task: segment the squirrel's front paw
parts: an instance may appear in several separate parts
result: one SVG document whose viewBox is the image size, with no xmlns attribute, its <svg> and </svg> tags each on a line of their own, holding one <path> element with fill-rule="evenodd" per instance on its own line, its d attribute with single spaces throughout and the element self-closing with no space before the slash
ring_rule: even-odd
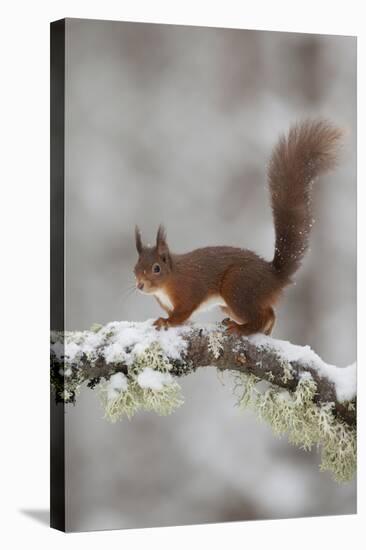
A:
<svg viewBox="0 0 366 550">
<path fill-rule="evenodd" d="M 153 324 L 156 328 L 157 330 L 161 330 L 162 328 L 166 331 L 169 327 L 169 320 L 161 317 L 157 319 L 156 319 Z"/>
</svg>

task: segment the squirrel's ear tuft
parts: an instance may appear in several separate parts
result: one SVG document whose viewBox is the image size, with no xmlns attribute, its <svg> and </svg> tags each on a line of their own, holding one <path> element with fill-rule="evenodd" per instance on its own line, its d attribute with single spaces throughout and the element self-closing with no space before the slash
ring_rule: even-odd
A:
<svg viewBox="0 0 366 550">
<path fill-rule="evenodd" d="M 136 224 L 135 229 L 135 236 L 136 248 L 138 253 L 141 254 L 143 246 L 142 243 L 141 233 L 139 228 Z"/>
<path fill-rule="evenodd" d="M 166 241 L 167 235 L 166 236 L 166 231 L 163 225 L 160 225 L 158 229 L 156 241 L 156 247 L 159 254 L 164 254 L 168 253 L 168 246 Z"/>
</svg>

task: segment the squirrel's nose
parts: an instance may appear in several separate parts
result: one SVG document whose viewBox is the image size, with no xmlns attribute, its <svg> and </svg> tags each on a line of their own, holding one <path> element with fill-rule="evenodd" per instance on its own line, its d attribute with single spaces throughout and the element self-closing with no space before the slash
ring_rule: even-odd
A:
<svg viewBox="0 0 366 550">
<path fill-rule="evenodd" d="M 143 290 L 144 286 L 144 283 L 143 282 L 139 282 L 137 285 L 137 287 L 139 290 Z"/>
</svg>

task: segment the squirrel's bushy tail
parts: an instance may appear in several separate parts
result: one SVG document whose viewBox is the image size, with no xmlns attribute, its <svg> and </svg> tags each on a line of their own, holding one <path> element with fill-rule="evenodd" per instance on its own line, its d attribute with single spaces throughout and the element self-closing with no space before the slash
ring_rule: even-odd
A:
<svg viewBox="0 0 366 550">
<path fill-rule="evenodd" d="M 309 235 L 312 224 L 311 191 L 313 182 L 317 177 L 333 168 L 336 163 L 342 131 L 325 120 L 315 120 L 302 122 L 290 128 L 288 135 L 281 137 L 272 154 L 269 165 L 269 182 L 275 229 L 275 252 L 272 264 L 279 276 L 285 281 L 289 281 L 290 277 L 299 267 L 308 246 Z"/>
</svg>

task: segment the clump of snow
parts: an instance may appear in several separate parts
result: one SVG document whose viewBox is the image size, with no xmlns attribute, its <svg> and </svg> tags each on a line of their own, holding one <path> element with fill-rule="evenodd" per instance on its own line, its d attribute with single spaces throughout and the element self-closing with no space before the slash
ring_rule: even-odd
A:
<svg viewBox="0 0 366 550">
<path fill-rule="evenodd" d="M 107 397 L 108 401 L 112 401 L 119 397 L 120 392 L 113 388 L 107 388 Z"/>
<path fill-rule="evenodd" d="M 65 357 L 67 363 L 77 363 L 84 353 L 89 359 L 96 359 L 98 352 L 103 355 L 107 363 L 122 362 L 128 366 L 133 364 L 136 358 L 141 355 L 153 344 L 158 344 L 164 354 L 171 359 L 179 359 L 188 345 L 182 336 L 190 330 L 190 326 L 184 326 L 157 331 L 151 319 L 145 322 L 110 322 L 96 332 L 92 331 L 65 333 L 64 341 L 58 340 L 51 345 L 51 349 L 58 359 Z"/>
<path fill-rule="evenodd" d="M 321 377 L 325 377 L 334 384 L 337 398 L 339 402 L 352 400 L 356 396 L 357 388 L 356 363 L 346 367 L 339 367 L 326 363 L 308 346 L 299 346 L 286 341 L 274 339 L 262 334 L 256 334 L 249 337 L 249 340 L 258 347 L 274 350 L 282 359 L 288 362 L 300 362 L 312 369 L 316 370 Z"/>
<path fill-rule="evenodd" d="M 350 401 L 356 396 L 357 390 L 357 373 L 356 362 L 346 367 L 338 367 L 321 362 L 320 369 L 324 375 L 334 382 L 336 390 L 337 398 L 340 401 Z"/>
<path fill-rule="evenodd" d="M 117 372 L 110 377 L 109 381 L 109 385 L 110 387 L 119 391 L 123 391 L 127 390 L 128 386 L 128 380 L 126 376 L 122 373 L 121 372 Z"/>
<path fill-rule="evenodd" d="M 83 353 L 88 356 L 95 357 L 96 350 L 102 343 L 105 336 L 103 333 L 87 332 L 80 345 L 82 354 Z"/>
<path fill-rule="evenodd" d="M 76 358 L 76 357 L 80 352 L 79 346 L 76 343 L 72 342 L 65 342 L 65 356 L 70 362 L 74 362 Z"/>
<path fill-rule="evenodd" d="M 103 330 L 98 332 L 97 336 L 109 327 L 112 331 L 108 342 L 103 351 L 103 355 L 108 363 L 120 361 L 127 365 L 133 364 L 137 356 L 141 355 L 153 344 L 158 344 L 165 355 L 172 359 L 179 359 L 187 347 L 187 343 L 182 337 L 189 329 L 189 327 L 183 327 L 171 328 L 167 331 L 163 330 L 158 331 L 153 324 L 152 319 L 142 323 L 120 322 L 106 325 Z"/>
<path fill-rule="evenodd" d="M 115 400 L 120 394 L 128 389 L 128 381 L 126 376 L 122 373 L 119 372 L 112 375 L 109 380 L 106 390 L 107 390 L 107 397 L 108 401 Z"/>
<path fill-rule="evenodd" d="M 51 345 L 51 349 L 57 358 L 58 359 L 59 359 L 63 358 L 65 350 L 64 344 L 63 341 L 58 340 Z"/>
<path fill-rule="evenodd" d="M 126 357 L 126 353 L 123 347 L 119 342 L 113 342 L 110 344 L 104 349 L 103 354 L 107 363 L 111 363 L 124 362 Z"/>
<path fill-rule="evenodd" d="M 258 333 L 249 337 L 249 340 L 258 347 L 269 348 L 273 349 L 289 362 L 297 361 L 310 362 L 320 359 L 316 353 L 308 346 L 303 346 L 295 345 L 287 341 L 274 339 L 263 334 Z"/>
<path fill-rule="evenodd" d="M 150 389 L 157 391 L 159 391 L 163 389 L 165 385 L 171 384 L 173 380 L 171 375 L 168 373 L 163 373 L 155 370 L 149 367 L 145 367 L 142 372 L 138 374 L 137 378 L 137 382 L 141 388 Z"/>
<path fill-rule="evenodd" d="M 85 354 L 90 358 L 95 358 L 96 349 L 102 344 L 105 337 L 105 333 L 96 333 L 88 331 L 83 332 L 78 331 L 78 332 L 64 332 L 64 338 L 52 343 L 51 347 L 51 351 L 56 355 L 57 359 L 61 359 L 64 357 L 68 363 L 76 363 L 80 357 Z"/>
</svg>

